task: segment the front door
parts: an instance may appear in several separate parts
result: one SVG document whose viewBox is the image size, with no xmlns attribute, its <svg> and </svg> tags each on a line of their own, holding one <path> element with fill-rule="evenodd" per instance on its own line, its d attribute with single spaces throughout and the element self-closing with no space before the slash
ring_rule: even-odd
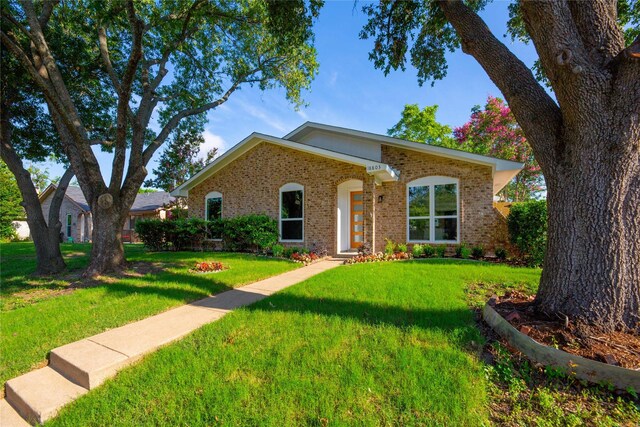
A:
<svg viewBox="0 0 640 427">
<path fill-rule="evenodd" d="M 350 249 L 358 249 L 362 245 L 364 238 L 364 216 L 363 191 L 355 191 L 350 193 Z"/>
</svg>

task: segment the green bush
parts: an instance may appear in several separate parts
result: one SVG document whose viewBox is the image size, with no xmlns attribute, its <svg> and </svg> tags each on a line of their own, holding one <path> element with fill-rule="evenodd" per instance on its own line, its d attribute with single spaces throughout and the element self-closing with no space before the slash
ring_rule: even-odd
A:
<svg viewBox="0 0 640 427">
<path fill-rule="evenodd" d="M 546 248 L 547 232 L 547 209 L 545 200 L 531 201 L 512 204 L 507 220 L 510 242 L 518 249 L 520 257 L 530 265 L 535 266 L 542 265 Z"/>
<path fill-rule="evenodd" d="M 476 246 L 474 246 L 471 251 L 471 254 L 474 258 L 479 259 L 484 257 L 485 256 L 485 252 L 484 248 L 480 245 Z"/>
<path fill-rule="evenodd" d="M 179 251 L 190 249 L 201 248 L 204 240 L 207 236 L 207 221 L 199 218 L 190 218 L 186 219 L 182 219 L 165 221 L 165 241 L 170 244 L 173 249 Z"/>
<path fill-rule="evenodd" d="M 395 252 L 398 252 L 407 253 L 408 249 L 408 248 L 407 244 L 403 244 L 399 243 L 395 246 Z"/>
<path fill-rule="evenodd" d="M 455 254 L 456 256 L 457 257 L 464 259 L 468 259 L 470 257 L 472 252 L 471 249 L 467 247 L 465 243 L 462 243 L 456 246 Z"/>
<path fill-rule="evenodd" d="M 438 245 L 435 249 L 435 251 L 437 255 L 437 257 L 443 258 L 445 257 L 446 249 L 446 245 Z"/>
<path fill-rule="evenodd" d="M 497 259 L 502 260 L 506 260 L 507 256 L 507 252 L 506 249 L 502 248 L 496 248 L 495 251 L 495 255 Z"/>
<path fill-rule="evenodd" d="M 424 256 L 428 258 L 434 256 L 436 252 L 436 248 L 433 247 L 433 246 L 426 244 L 424 245 L 423 246 L 423 250 Z M 444 251 L 443 254 L 442 256 L 444 256 Z"/>
<path fill-rule="evenodd" d="M 263 252 L 278 242 L 278 224 L 276 220 L 266 215 L 258 215 L 252 214 L 225 219 L 222 229 L 222 239 L 226 249 L 233 251 L 258 251 Z"/>
<path fill-rule="evenodd" d="M 424 255 L 424 250 L 422 245 L 418 244 L 414 244 L 412 248 L 412 254 L 414 258 L 418 258 Z"/>
<path fill-rule="evenodd" d="M 284 246 L 279 244 L 273 244 L 271 248 L 272 255 L 275 257 L 282 257 L 284 253 Z"/>
<path fill-rule="evenodd" d="M 386 238 L 385 241 L 386 242 L 385 244 L 384 253 L 387 255 L 391 255 L 393 254 L 395 249 L 395 245 L 393 241 L 390 239 Z"/>
<path fill-rule="evenodd" d="M 135 231 L 146 248 L 152 251 L 160 251 L 166 249 L 165 238 L 166 221 L 158 219 L 148 219 L 144 220 L 136 221 L 135 226 Z"/>
</svg>

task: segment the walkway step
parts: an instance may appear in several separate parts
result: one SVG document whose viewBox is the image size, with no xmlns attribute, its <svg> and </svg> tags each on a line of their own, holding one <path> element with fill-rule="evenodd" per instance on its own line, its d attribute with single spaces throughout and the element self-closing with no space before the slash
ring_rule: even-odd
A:
<svg viewBox="0 0 640 427">
<path fill-rule="evenodd" d="M 62 407 L 89 391 L 88 390 L 72 382 L 50 367 L 46 367 L 28 373 L 8 381 L 5 388 L 7 401 L 28 423 L 43 423 L 55 416 Z"/>
<path fill-rule="evenodd" d="M 31 427 L 18 413 L 5 399 L 0 399 L 0 426 L 5 427 Z"/>
<path fill-rule="evenodd" d="M 94 342 L 89 339 L 85 339 L 55 349 L 50 352 L 49 359 L 49 366 L 62 374 L 77 384 L 85 388 L 92 389 L 103 383 L 107 379 L 114 375 L 121 369 L 131 363 L 130 358 L 126 355 L 113 350 Z"/>
</svg>

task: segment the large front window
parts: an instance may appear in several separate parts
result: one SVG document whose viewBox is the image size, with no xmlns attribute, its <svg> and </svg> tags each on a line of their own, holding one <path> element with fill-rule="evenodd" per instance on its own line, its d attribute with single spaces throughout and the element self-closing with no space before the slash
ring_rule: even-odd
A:
<svg viewBox="0 0 640 427">
<path fill-rule="evenodd" d="M 454 243 L 458 241 L 458 226 L 459 222 L 458 209 L 458 179 L 443 177 L 426 177 L 409 182 L 407 190 L 408 242 L 449 242 Z"/>
<path fill-rule="evenodd" d="M 304 229 L 303 223 L 304 221 L 304 190 L 302 186 L 298 184 L 291 183 L 283 186 L 280 190 L 280 235 L 282 241 L 303 241 Z"/>
</svg>

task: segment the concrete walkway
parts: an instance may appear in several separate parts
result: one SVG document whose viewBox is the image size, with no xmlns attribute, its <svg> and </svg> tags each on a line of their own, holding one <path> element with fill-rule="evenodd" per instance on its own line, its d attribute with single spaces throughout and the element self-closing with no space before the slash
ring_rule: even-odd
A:
<svg viewBox="0 0 640 427">
<path fill-rule="evenodd" d="M 56 415 L 61 408 L 115 375 L 120 370 L 162 346 L 177 340 L 206 324 L 217 320 L 234 309 L 254 303 L 276 292 L 340 265 L 342 260 L 328 259 L 273 277 L 215 295 L 109 331 L 54 349 L 50 353 L 48 366 L 28 373 L 8 381 L 5 386 L 6 400 L 0 400 L 0 426 L 5 427 L 43 423 Z"/>
</svg>

